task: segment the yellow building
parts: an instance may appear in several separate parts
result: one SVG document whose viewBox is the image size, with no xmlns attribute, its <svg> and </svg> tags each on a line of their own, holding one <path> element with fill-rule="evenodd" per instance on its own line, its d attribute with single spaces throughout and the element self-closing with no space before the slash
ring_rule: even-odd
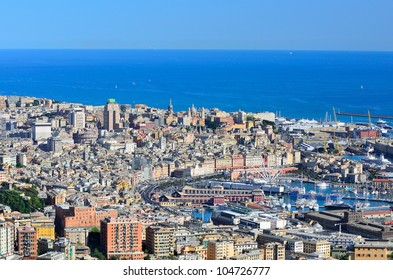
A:
<svg viewBox="0 0 393 280">
<path fill-rule="evenodd" d="M 234 242 L 232 241 L 226 241 L 222 240 L 220 241 L 211 241 L 208 243 L 207 250 L 207 260 L 218 260 L 229 259 L 234 256 Z"/>
<path fill-rule="evenodd" d="M 393 243 L 388 241 L 364 241 L 354 245 L 354 260 L 387 260 L 389 259 L 389 255 L 393 253 Z"/>
<path fill-rule="evenodd" d="M 149 226 L 146 230 L 146 243 L 149 253 L 153 255 L 158 258 L 166 258 L 170 256 L 170 255 L 174 253 L 174 228 L 165 228 L 157 226 Z"/>
<path fill-rule="evenodd" d="M 209 242 L 218 240 L 222 238 L 222 236 L 216 233 L 211 232 L 209 233 L 200 233 L 200 235 L 198 235 L 198 232 L 196 236 L 198 237 L 199 236 L 202 240 L 202 244 L 207 247 Z"/>
<path fill-rule="evenodd" d="M 31 226 L 33 226 L 36 230 L 38 239 L 43 238 L 47 238 L 53 240 L 55 240 L 55 230 L 54 221 L 50 219 L 46 220 L 36 220 L 31 222 Z"/>
<path fill-rule="evenodd" d="M 243 254 L 239 254 L 232 257 L 231 256 L 231 260 L 264 260 L 264 251 L 262 250 L 254 250 L 247 252 Z"/>
<path fill-rule="evenodd" d="M 207 248 L 201 245 L 197 245 L 199 246 L 185 246 L 182 251 L 182 254 L 186 255 L 189 254 L 196 255 L 200 256 L 203 260 L 206 260 L 207 256 Z"/>
<path fill-rule="evenodd" d="M 176 116 L 170 115 L 166 117 L 165 119 L 165 123 L 168 125 L 169 125 L 173 122 L 177 123 L 178 119 Z"/>
<path fill-rule="evenodd" d="M 330 257 L 331 249 L 331 243 L 325 240 L 305 240 L 303 241 L 304 247 L 304 253 L 317 253 L 324 254 L 325 257 L 328 258 Z"/>
<path fill-rule="evenodd" d="M 285 260 L 285 246 L 280 243 L 276 242 L 270 242 L 272 243 L 267 243 L 262 245 L 261 248 L 263 251 L 263 259 L 266 260 Z"/>
<path fill-rule="evenodd" d="M 160 201 L 160 206 L 165 207 L 175 207 L 177 206 L 176 202 L 170 201 L 162 201 L 161 203 Z"/>
</svg>

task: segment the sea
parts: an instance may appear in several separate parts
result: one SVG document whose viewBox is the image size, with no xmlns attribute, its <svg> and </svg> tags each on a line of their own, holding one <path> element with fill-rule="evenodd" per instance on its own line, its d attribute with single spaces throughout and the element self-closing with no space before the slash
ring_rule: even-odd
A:
<svg viewBox="0 0 393 280">
<path fill-rule="evenodd" d="M 108 98 L 115 98 L 118 103 L 133 104 L 143 103 L 153 107 L 166 108 L 171 98 L 175 111 L 184 110 L 193 105 L 198 108 L 217 108 L 231 112 L 241 110 L 248 112 L 258 112 L 269 111 L 285 117 L 323 120 L 328 112 L 328 118 L 332 118 L 333 110 L 367 114 L 369 109 L 371 114 L 386 115 L 393 115 L 393 52 L 350 52 L 328 51 L 263 51 L 219 50 L 0 50 L 0 95 L 14 95 L 42 97 L 63 101 L 95 105 L 104 105 Z M 347 121 L 349 117 L 339 116 L 340 120 Z"/>
</svg>

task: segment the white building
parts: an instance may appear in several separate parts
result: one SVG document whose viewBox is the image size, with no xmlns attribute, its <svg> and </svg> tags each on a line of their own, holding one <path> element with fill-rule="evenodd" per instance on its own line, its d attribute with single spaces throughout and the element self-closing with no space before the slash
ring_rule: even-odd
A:
<svg viewBox="0 0 393 280">
<path fill-rule="evenodd" d="M 294 239 L 287 239 L 286 247 L 289 251 L 299 253 L 303 253 L 304 248 L 304 244 L 302 240 Z"/>
<path fill-rule="evenodd" d="M 10 223 L 4 221 L 0 221 L 0 257 L 5 257 L 10 256 L 14 254 L 14 225 Z"/>
<path fill-rule="evenodd" d="M 81 129 L 85 128 L 85 114 L 83 109 L 81 108 L 76 108 L 70 113 L 69 118 L 69 122 L 73 127 L 77 129 Z"/>
<path fill-rule="evenodd" d="M 34 122 L 32 128 L 32 138 L 34 142 L 42 143 L 46 141 L 47 139 L 47 138 L 51 137 L 51 123 L 40 123 Z"/>
<path fill-rule="evenodd" d="M 254 241 L 248 241 L 250 242 L 246 242 L 236 243 L 234 244 L 234 248 L 235 254 L 237 254 L 239 255 L 244 253 L 242 252 L 254 250 L 258 249 L 258 243 Z"/>
</svg>

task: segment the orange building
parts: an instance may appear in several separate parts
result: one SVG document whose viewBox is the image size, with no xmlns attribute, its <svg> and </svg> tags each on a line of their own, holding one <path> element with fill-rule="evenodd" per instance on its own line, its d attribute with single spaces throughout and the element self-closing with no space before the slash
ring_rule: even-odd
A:
<svg viewBox="0 0 393 280">
<path fill-rule="evenodd" d="M 232 168 L 244 168 L 244 156 L 242 154 L 238 154 L 236 155 L 232 155 Z"/>
<path fill-rule="evenodd" d="M 37 259 L 38 253 L 38 244 L 37 233 L 34 227 L 26 226 L 17 229 L 18 247 L 18 251 L 23 257 L 23 259 Z"/>
<path fill-rule="evenodd" d="M 55 206 L 56 214 L 55 224 L 57 233 L 61 236 L 64 236 L 64 228 L 85 228 L 100 227 L 100 221 L 107 217 L 118 217 L 118 211 L 113 209 L 97 210 L 95 206 L 87 206 L 71 207 L 65 204 L 60 204 Z"/>
<path fill-rule="evenodd" d="M 101 245 L 107 259 L 115 258 L 116 259 L 120 259 L 143 260 L 144 254 L 142 251 L 142 223 L 133 218 L 128 218 L 124 217 L 116 218 L 112 218 L 108 217 L 101 221 Z"/>
</svg>

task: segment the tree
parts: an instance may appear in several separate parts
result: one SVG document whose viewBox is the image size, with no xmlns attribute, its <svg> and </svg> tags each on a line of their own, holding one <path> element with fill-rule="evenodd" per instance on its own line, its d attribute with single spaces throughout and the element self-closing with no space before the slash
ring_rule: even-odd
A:
<svg viewBox="0 0 393 280">
<path fill-rule="evenodd" d="M 100 260 L 104 260 L 106 259 L 103 253 L 98 250 L 98 248 L 95 248 L 93 252 L 92 256 L 98 258 Z"/>
<path fill-rule="evenodd" d="M 252 115 L 247 115 L 246 120 L 247 121 L 253 121 L 251 122 L 255 121 L 255 117 Z"/>
<path fill-rule="evenodd" d="M 393 260 L 393 252 L 390 254 L 389 254 L 387 258 L 389 259 L 387 260 Z"/>
<path fill-rule="evenodd" d="M 93 227 L 91 230 L 92 233 L 100 233 L 100 229 L 96 227 Z"/>
<path fill-rule="evenodd" d="M 347 254 L 343 254 L 339 256 L 338 259 L 341 260 L 348 260 L 349 258 Z"/>
</svg>

